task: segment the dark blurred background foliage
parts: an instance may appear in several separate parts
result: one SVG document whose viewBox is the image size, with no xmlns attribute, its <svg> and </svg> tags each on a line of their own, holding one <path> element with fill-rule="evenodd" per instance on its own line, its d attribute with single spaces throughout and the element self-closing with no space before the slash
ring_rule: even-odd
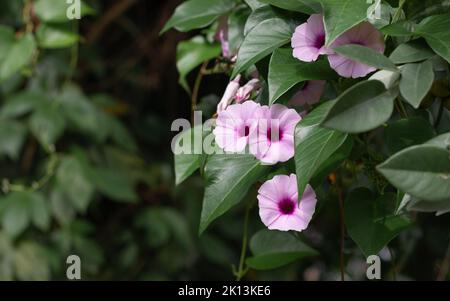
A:
<svg viewBox="0 0 450 301">
<path fill-rule="evenodd" d="M 85 7 L 82 21 L 68 21 L 55 4 L 64 0 L 2 0 L 0 5 L 0 149 L 2 192 L 0 199 L 0 280 L 66 280 L 67 256 L 74 253 L 81 258 L 82 280 L 197 280 L 234 279 L 231 266 L 238 263 L 241 245 L 244 208 L 238 206 L 218 221 L 201 237 L 197 235 L 203 189 L 201 180 L 196 176 L 175 189 L 170 141 L 174 134 L 170 130 L 171 122 L 177 118 L 190 118 L 190 97 L 178 83 L 176 64 L 176 44 L 193 36 L 172 31 L 162 36 L 157 35 L 180 1 L 110 0 L 85 1 L 92 9 Z M 382 253 L 384 279 L 434 279 L 442 264 L 448 238 L 448 216 L 435 217 L 431 214 L 419 214 L 414 222 L 419 225 L 404 232 Z M 329 199 L 321 199 L 319 212 L 306 236 L 312 246 L 321 251 L 320 256 L 269 272 L 249 271 L 246 280 L 339 280 L 339 228 L 338 203 L 331 193 Z M 200 107 L 205 110 L 213 107 L 227 83 L 228 76 L 214 75 L 204 79 L 200 97 Z M 365 279 L 365 260 L 354 244 L 350 240 L 346 246 L 347 269 L 350 279 Z M 250 234 L 263 228 L 255 209 L 250 218 Z M 195 78 L 194 71 L 187 79 L 190 86 Z M 254 190 L 247 198 L 256 198 Z"/>
</svg>

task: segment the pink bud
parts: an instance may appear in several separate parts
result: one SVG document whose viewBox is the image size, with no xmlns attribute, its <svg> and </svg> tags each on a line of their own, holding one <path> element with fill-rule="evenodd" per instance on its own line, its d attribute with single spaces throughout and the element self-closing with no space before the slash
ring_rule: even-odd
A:
<svg viewBox="0 0 450 301">
<path fill-rule="evenodd" d="M 230 82 L 227 87 L 222 98 L 219 103 L 217 107 L 217 113 L 219 113 L 225 110 L 231 103 L 235 97 L 240 87 L 239 83 L 242 75 L 238 75 L 235 79 Z"/>
<path fill-rule="evenodd" d="M 237 91 L 235 99 L 236 99 L 236 103 L 240 103 L 250 98 L 252 92 L 260 89 L 260 83 L 259 79 L 251 79 L 246 85 L 242 87 Z"/>
<path fill-rule="evenodd" d="M 231 57 L 230 49 L 229 44 L 229 40 L 228 33 L 229 29 L 228 22 L 228 16 L 224 16 L 219 19 L 219 26 L 216 33 L 215 39 L 221 43 L 222 52 L 222 56 L 225 58 L 230 59 Z"/>
</svg>

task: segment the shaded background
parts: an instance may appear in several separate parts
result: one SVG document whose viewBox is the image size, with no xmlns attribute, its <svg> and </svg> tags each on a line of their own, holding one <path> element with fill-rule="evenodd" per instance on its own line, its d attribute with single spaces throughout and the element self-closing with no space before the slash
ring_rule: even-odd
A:
<svg viewBox="0 0 450 301">
<path fill-rule="evenodd" d="M 81 40 L 79 45 L 56 50 L 42 49 L 30 70 L 25 70 L 1 82 L 0 141 L 6 141 L 0 148 L 1 163 L 0 176 L 3 181 L 3 191 L 0 202 L 0 279 L 38 280 L 65 279 L 67 255 L 80 255 L 83 280 L 233 280 L 232 265 L 238 265 L 241 245 L 244 208 L 239 206 L 213 224 L 201 238 L 197 236 L 203 189 L 201 178 L 197 175 L 176 188 L 174 184 L 173 161 L 170 144 L 173 135 L 169 128 L 174 118 L 190 118 L 190 96 L 179 86 L 176 65 L 176 47 L 178 42 L 194 35 L 179 33 L 173 30 L 160 37 L 158 33 L 175 8 L 181 1 L 105 0 L 87 2 L 97 9 L 97 15 L 84 17 L 79 25 Z M 385 249 L 382 253 L 384 279 L 435 279 L 443 262 L 448 236 L 448 216 L 434 217 L 430 214 L 420 214 L 415 221 L 417 226 L 404 232 L 391 244 L 392 250 Z M 339 280 L 339 238 L 338 203 L 334 194 L 320 201 L 317 215 L 305 236 L 309 243 L 322 253 L 319 257 L 301 261 L 284 268 L 268 272 L 250 271 L 245 279 L 296 280 Z M 42 134 L 55 128 L 58 123 L 46 115 L 50 125 L 36 128 L 32 121 L 36 114 L 51 102 L 60 102 L 56 115 L 63 116 L 64 125 L 55 139 L 55 151 L 48 151 L 42 141 Z M 0 24 L 12 27 L 18 35 L 24 27 L 23 15 L 26 1 L 4 0 L 0 5 Z M 206 77 L 201 87 L 200 104 L 212 108 L 227 84 L 227 75 L 215 75 Z M 355 244 L 348 240 L 345 249 L 349 279 L 365 279 L 365 260 Z M 32 109 L 5 113 L 8 104 L 15 103 L 18 99 L 37 104 Z M 251 213 L 250 234 L 263 228 L 255 207 Z M 41 25 L 39 18 L 31 12 L 34 31 Z M 45 178 L 43 186 L 33 189 L 33 182 Z M 188 78 L 191 85 L 197 75 L 194 71 Z M 255 199 L 257 191 L 250 191 L 248 199 Z M 45 212 L 36 208 L 36 203 L 45 207 Z"/>
</svg>

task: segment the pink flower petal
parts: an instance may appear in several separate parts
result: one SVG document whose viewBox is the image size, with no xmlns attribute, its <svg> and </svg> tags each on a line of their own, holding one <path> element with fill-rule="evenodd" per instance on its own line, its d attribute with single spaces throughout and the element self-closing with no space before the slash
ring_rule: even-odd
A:
<svg viewBox="0 0 450 301">
<path fill-rule="evenodd" d="M 331 53 L 329 49 L 325 47 L 325 31 L 323 23 L 323 16 L 320 14 L 314 14 L 309 17 L 306 23 L 299 25 L 296 29 L 291 39 L 291 45 L 293 49 L 293 56 L 298 59 L 302 61 L 309 62 L 316 61 L 320 55 L 327 54 Z"/>
<path fill-rule="evenodd" d="M 216 121 L 216 127 L 213 132 L 215 136 L 215 141 L 219 147 L 228 152 L 241 152 L 244 150 L 248 143 L 249 138 L 253 132 L 257 130 L 258 120 L 256 115 L 260 109 L 260 105 L 252 101 L 248 101 L 241 104 L 230 105 L 225 111 L 220 112 Z"/>
<path fill-rule="evenodd" d="M 303 197 L 299 205 L 298 205 L 297 182 L 295 174 L 291 174 L 290 176 L 282 175 L 275 176 L 272 180 L 266 181 L 259 189 L 257 199 L 258 197 L 259 212 L 261 220 L 269 229 L 273 230 L 288 231 L 292 230 L 297 231 L 302 231 L 307 228 L 315 211 L 316 199 L 315 193 L 308 184 Z"/>
<path fill-rule="evenodd" d="M 294 155 L 294 140 L 293 136 L 296 124 L 301 120 L 300 115 L 294 110 L 279 104 L 275 104 L 269 108 L 268 106 L 261 107 L 257 131 L 253 132 L 249 140 L 250 151 L 253 155 L 264 163 L 269 164 L 275 164 L 279 162 L 285 162 L 291 159 Z"/>
<path fill-rule="evenodd" d="M 371 48 L 377 52 L 384 53 L 385 46 L 382 34 L 371 24 L 368 22 L 364 22 L 349 30 L 342 35 L 332 44 L 332 48 L 348 44 L 356 44 Z M 328 58 L 331 67 L 341 76 L 349 78 L 356 78 L 363 77 L 378 69 L 352 60 L 335 53 L 329 55 Z"/>
<path fill-rule="evenodd" d="M 318 80 L 312 80 L 306 82 L 303 88 L 295 94 L 289 102 L 290 105 L 296 105 L 294 106 L 300 105 L 298 106 L 309 104 L 307 105 L 312 105 L 319 102 L 322 95 L 325 89 L 326 81 Z"/>
</svg>

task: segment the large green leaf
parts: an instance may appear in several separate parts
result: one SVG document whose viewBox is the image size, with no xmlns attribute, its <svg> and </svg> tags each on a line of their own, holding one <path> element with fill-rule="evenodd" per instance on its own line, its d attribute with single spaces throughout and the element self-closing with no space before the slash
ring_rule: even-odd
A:
<svg viewBox="0 0 450 301">
<path fill-rule="evenodd" d="M 4 203 L 2 207 L 1 216 L 2 230 L 9 235 L 13 237 L 19 235 L 29 226 L 31 218 L 29 210 L 29 204 L 27 200 L 22 193 L 12 193 L 2 200 Z"/>
<path fill-rule="evenodd" d="M 36 44 L 34 38 L 32 34 L 27 34 L 12 43 L 8 50 L 4 55 L 0 55 L 0 58 L 3 57 L 3 60 L 0 59 L 0 81 L 4 80 L 15 74 L 31 62 L 34 53 L 36 48 Z"/>
<path fill-rule="evenodd" d="M 253 236 L 250 242 L 250 248 L 254 257 L 247 258 L 246 262 L 249 267 L 259 270 L 263 270 L 274 269 L 283 266 L 300 259 L 318 255 L 317 251 L 308 246 L 299 239 L 295 237 L 292 233 L 266 230 L 261 230 Z"/>
<path fill-rule="evenodd" d="M 70 21 L 68 17 L 68 13 L 70 8 L 71 8 L 72 4 L 67 4 L 67 1 L 57 0 L 37 0 L 34 4 L 34 10 L 36 14 L 40 21 L 54 23 L 62 23 Z M 80 17 L 95 14 L 95 10 L 90 7 L 84 1 L 80 1 Z"/>
<path fill-rule="evenodd" d="M 336 77 L 336 73 L 330 68 L 328 62 L 325 60 L 321 60 L 311 63 L 306 63 L 297 59 L 292 56 L 292 49 L 287 49 L 282 48 L 275 50 L 270 60 L 268 77 L 269 85 L 269 104 L 272 104 L 292 88 L 302 82 L 309 80 L 331 79 Z"/>
<path fill-rule="evenodd" d="M 353 149 L 354 144 L 354 140 L 352 136 L 348 136 L 344 143 L 325 161 L 321 164 L 320 168 L 316 171 L 311 179 L 309 184 L 313 187 L 318 187 L 327 180 L 328 176 L 340 166 L 345 160 L 349 158 Z"/>
<path fill-rule="evenodd" d="M 428 121 L 420 117 L 410 117 L 410 118 L 398 120 L 389 124 L 388 125 L 385 130 L 386 140 L 386 144 L 389 149 L 391 153 L 395 153 L 407 147 L 424 143 L 430 139 L 435 136 L 435 130 Z"/>
<path fill-rule="evenodd" d="M 193 173 L 201 166 L 202 158 L 202 153 L 195 149 L 195 142 L 199 136 L 201 142 L 202 132 L 202 125 L 190 129 L 180 134 L 179 138 L 175 142 L 174 151 L 175 171 L 176 185 L 178 185 L 188 178 Z"/>
<path fill-rule="evenodd" d="M 0 120 L 0 142 L 1 140 L 0 149 L 0 156 L 5 155 L 14 160 L 16 160 L 19 158 L 21 150 L 26 138 L 27 130 L 25 126 L 21 123 L 17 121 L 4 120 Z"/>
<path fill-rule="evenodd" d="M 392 53 L 389 58 L 395 63 L 398 64 L 413 63 L 425 60 L 430 58 L 435 55 L 429 48 L 425 46 L 421 43 L 417 41 L 410 41 L 412 42 L 405 43 L 398 46 Z"/>
<path fill-rule="evenodd" d="M 0 47 L 0 62 L 2 62 L 8 54 L 15 41 L 15 33 L 13 28 L 4 25 L 0 25 L 0 42 L 1 40 Z"/>
<path fill-rule="evenodd" d="M 210 44 L 202 37 L 199 36 L 187 41 L 180 42 L 177 47 L 177 63 L 176 63 L 179 74 L 179 83 L 186 91 L 190 92 L 190 89 L 186 79 L 186 77 L 191 71 L 197 67 L 203 62 L 213 58 L 219 56 L 221 49 L 220 44 Z"/>
<path fill-rule="evenodd" d="M 282 14 L 280 9 L 273 7 L 269 5 L 264 5 L 260 7 L 259 7 L 252 12 L 247 19 L 244 30 L 244 34 L 245 36 L 256 26 L 262 22 L 269 19 L 276 18 L 283 18 L 283 14 Z"/>
<path fill-rule="evenodd" d="M 416 34 L 418 34 L 425 38 L 427 42 L 434 51 L 445 59 L 450 63 L 450 33 L 449 29 L 450 27 L 450 14 L 443 14 L 429 17 L 423 20 L 419 25 L 416 30 Z"/>
<path fill-rule="evenodd" d="M 377 255 L 381 250 L 385 246 L 403 230 L 410 225 L 410 221 L 404 217 L 394 215 L 396 194 L 387 193 L 377 198 L 371 191 L 366 188 L 358 188 L 351 192 L 345 202 L 345 223 L 349 235 L 357 244 L 365 256 Z"/>
<path fill-rule="evenodd" d="M 409 103 L 415 108 L 418 108 L 425 97 L 431 88 L 434 80 L 434 75 L 433 66 L 431 61 L 428 60 L 422 63 L 410 64 L 403 66 L 401 74 L 402 74 L 400 82 L 400 90 L 401 94 L 405 99 Z"/>
<path fill-rule="evenodd" d="M 447 134 L 442 134 L 438 136 L 433 138 L 426 142 L 427 145 L 432 145 L 445 149 L 450 149 L 450 133 L 445 133 Z"/>
<path fill-rule="evenodd" d="M 249 7 L 253 10 L 255 10 L 263 6 L 264 6 L 266 5 L 258 0 L 245 0 L 245 1 Z"/>
<path fill-rule="evenodd" d="M 442 201 L 434 202 L 426 201 L 418 199 L 406 194 L 403 198 L 397 212 L 398 213 L 402 212 L 405 207 L 408 211 L 429 212 L 435 212 L 437 216 L 450 212 L 450 199 Z"/>
<path fill-rule="evenodd" d="M 69 201 L 77 211 L 84 212 L 88 206 L 94 191 L 94 188 L 81 162 L 74 157 L 68 156 L 62 159 L 58 168 L 56 176 L 56 179 L 61 190 L 66 196 L 66 201 Z"/>
<path fill-rule="evenodd" d="M 227 13 L 235 6 L 235 1 L 231 0 L 190 0 L 183 3 L 177 7 L 174 13 L 165 25 L 161 31 L 161 34 L 173 27 L 180 31 L 186 32 L 196 28 L 201 28 L 210 24 L 218 18 L 218 17 Z"/>
<path fill-rule="evenodd" d="M 109 129 L 106 127 L 110 125 L 104 117 L 104 113 L 97 108 L 90 99 L 86 97 L 78 86 L 72 85 L 65 85 L 62 90 L 60 95 L 57 97 L 63 114 L 69 122 L 70 129 L 80 132 L 89 134 L 99 141 L 103 141 L 108 134 Z"/>
<path fill-rule="evenodd" d="M 36 36 L 39 47 L 44 48 L 52 49 L 69 47 L 73 45 L 78 42 L 79 38 L 78 34 L 72 30 L 71 24 L 61 24 L 55 25 L 41 24 L 36 32 Z"/>
<path fill-rule="evenodd" d="M 50 215 L 49 204 L 41 193 L 37 192 L 25 192 L 23 197 L 28 197 L 29 206 L 31 221 L 34 226 L 43 231 L 48 231 L 50 226 L 51 219 Z"/>
<path fill-rule="evenodd" d="M 352 87 L 346 91 L 337 99 L 324 118 L 322 125 L 326 127 L 349 133 L 357 133 L 366 132 L 375 128 L 386 122 L 392 114 L 394 106 L 394 100 L 398 94 L 397 90 L 386 90 L 385 86 L 379 81 L 364 81 Z"/>
<path fill-rule="evenodd" d="M 137 201 L 138 197 L 134 188 L 133 184 L 127 176 L 126 174 L 117 172 L 116 170 L 110 169 L 106 167 L 96 167 L 98 168 L 93 168 L 89 171 L 91 180 L 99 192 L 115 201 L 120 202 L 133 203 Z"/>
<path fill-rule="evenodd" d="M 261 2 L 270 4 L 276 7 L 282 8 L 287 10 L 300 12 L 308 14 L 320 13 L 321 9 L 319 1 L 309 0 L 292 0 L 288 1 L 284 0 L 260 0 Z"/>
<path fill-rule="evenodd" d="M 337 38 L 343 33 L 367 19 L 367 12 L 370 5 L 366 0 L 319 0 L 322 4 L 324 13 L 324 19 L 326 35 L 326 45 L 330 46 L 334 41 Z"/>
<path fill-rule="evenodd" d="M 49 195 L 49 200 L 52 212 L 52 214 L 58 222 L 64 225 L 68 225 L 72 222 L 76 215 L 76 211 L 70 200 L 66 194 L 62 189 L 60 185 L 55 184 L 52 189 Z"/>
<path fill-rule="evenodd" d="M 450 158 L 448 150 L 432 145 L 420 145 L 408 148 L 396 154 L 377 167 L 378 171 L 393 185 L 399 189 L 417 198 L 430 201 L 442 201 L 450 198 Z"/>
<path fill-rule="evenodd" d="M 299 195 L 299 199 L 310 180 L 322 166 L 345 141 L 348 135 L 337 131 L 321 127 L 321 123 L 334 102 L 326 102 L 307 115 L 297 126 L 295 132 L 295 161 Z"/>
<path fill-rule="evenodd" d="M 39 109 L 34 112 L 29 121 L 29 125 L 32 133 L 42 145 L 47 148 L 54 144 L 57 140 L 63 133 L 65 129 L 66 124 L 65 120 L 62 116 L 60 111 L 57 106 L 55 106 L 51 103 L 40 107 Z"/>
<path fill-rule="evenodd" d="M 396 37 L 408 37 L 412 36 L 415 29 L 416 24 L 407 20 L 403 20 L 398 22 L 390 24 L 380 29 L 381 32 L 386 35 Z"/>
<path fill-rule="evenodd" d="M 394 63 L 385 56 L 374 50 L 368 47 L 363 46 L 354 44 L 349 44 L 333 48 L 334 51 L 344 56 L 353 60 L 376 68 L 381 69 L 392 71 L 398 71 L 398 70 Z"/>
<path fill-rule="evenodd" d="M 40 104 L 44 103 L 48 100 L 47 96 L 43 93 L 38 92 L 34 91 L 25 91 L 14 95 L 7 98 L 5 103 L 2 106 L 0 110 L 0 118 L 17 118 L 22 116 L 30 112 L 34 109 Z"/>
<path fill-rule="evenodd" d="M 292 24 L 283 19 L 278 18 L 274 18 L 262 22 L 254 27 L 247 35 L 239 50 L 237 61 L 232 76 L 233 77 L 244 71 L 271 53 L 276 49 L 289 42 L 291 38 L 294 29 Z"/>
<path fill-rule="evenodd" d="M 202 233 L 209 225 L 215 219 L 222 215 L 239 202 L 245 197 L 250 187 L 261 178 L 271 168 L 268 166 L 264 166 L 251 155 L 235 154 L 229 154 L 223 155 L 217 154 L 209 157 L 205 167 L 206 187 L 203 202 L 199 232 Z"/>
<path fill-rule="evenodd" d="M 2 209 L 0 213 L 2 223 L 2 227 L 5 232 L 14 237 L 21 234 L 31 223 L 41 230 L 46 231 L 50 224 L 50 217 L 47 203 L 44 198 L 39 192 L 25 191 L 13 192 L 3 199 Z"/>
</svg>

